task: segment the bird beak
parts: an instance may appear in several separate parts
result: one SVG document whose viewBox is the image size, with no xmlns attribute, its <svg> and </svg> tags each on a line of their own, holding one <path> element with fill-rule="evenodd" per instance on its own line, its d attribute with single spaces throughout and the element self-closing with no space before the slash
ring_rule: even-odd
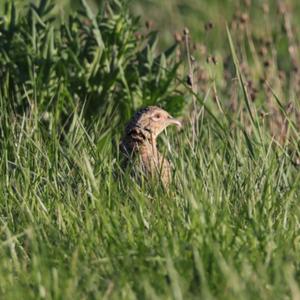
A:
<svg viewBox="0 0 300 300">
<path fill-rule="evenodd" d="M 175 125 L 179 128 L 183 127 L 182 126 L 182 124 L 179 120 L 172 117 L 169 117 L 168 121 L 168 125 Z"/>
</svg>

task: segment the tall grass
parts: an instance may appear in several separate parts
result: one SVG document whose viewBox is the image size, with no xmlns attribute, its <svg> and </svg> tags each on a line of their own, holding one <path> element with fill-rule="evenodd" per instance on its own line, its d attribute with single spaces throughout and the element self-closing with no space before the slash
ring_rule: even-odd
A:
<svg viewBox="0 0 300 300">
<path fill-rule="evenodd" d="M 195 141 L 188 121 L 181 132 L 170 131 L 162 138 L 160 146 L 174 165 L 174 179 L 168 193 L 155 187 L 142 187 L 120 171 L 117 146 L 124 124 L 134 110 L 140 106 L 159 103 L 173 113 L 181 113 L 185 122 L 191 101 L 191 92 L 182 79 L 185 70 L 180 62 L 186 54 L 181 44 L 177 47 L 160 54 L 156 46 L 156 35 L 136 20 L 128 11 L 125 4 L 115 1 L 96 16 L 84 0 L 79 11 L 60 24 L 53 16 L 50 3 L 42 1 L 39 6 L 32 5 L 21 11 L 11 3 L 7 5 L 0 23 L 0 136 L 0 296 L 4 299 L 271 299 L 298 299 L 300 295 L 299 284 L 299 206 L 300 176 L 297 167 L 298 139 L 296 122 L 297 110 L 287 111 L 285 94 L 269 83 L 273 109 L 282 121 L 279 125 L 286 129 L 277 136 L 272 130 L 273 123 L 261 118 L 259 102 L 251 100 L 251 92 L 243 65 L 246 56 L 240 50 L 234 29 L 230 25 L 224 40 L 230 57 L 228 69 L 210 63 L 206 66 L 212 75 L 204 87 L 199 82 L 196 96 L 198 121 Z M 239 83 L 233 92 L 218 82 L 221 72 L 230 70 Z"/>
</svg>

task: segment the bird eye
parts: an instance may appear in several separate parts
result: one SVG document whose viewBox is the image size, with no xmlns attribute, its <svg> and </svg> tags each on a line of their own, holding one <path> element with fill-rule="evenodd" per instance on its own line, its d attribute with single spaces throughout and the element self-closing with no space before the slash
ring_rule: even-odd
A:
<svg viewBox="0 0 300 300">
<path fill-rule="evenodd" d="M 155 116 L 153 116 L 157 119 L 160 119 L 161 115 L 159 114 L 155 114 Z"/>
</svg>

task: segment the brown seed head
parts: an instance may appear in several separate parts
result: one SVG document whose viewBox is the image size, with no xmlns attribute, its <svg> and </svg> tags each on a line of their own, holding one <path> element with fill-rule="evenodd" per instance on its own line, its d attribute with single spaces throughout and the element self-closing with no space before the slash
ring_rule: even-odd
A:
<svg viewBox="0 0 300 300">
<path fill-rule="evenodd" d="M 246 13 L 242 13 L 240 17 L 240 22 L 243 24 L 247 23 L 249 20 L 249 15 Z"/>
<path fill-rule="evenodd" d="M 177 43 L 181 43 L 182 41 L 182 37 L 180 33 L 179 32 L 175 32 L 174 34 L 174 38 L 176 42 Z"/>
<path fill-rule="evenodd" d="M 259 50 L 258 52 L 261 57 L 265 57 L 268 53 L 268 49 L 264 46 L 262 46 Z"/>
<path fill-rule="evenodd" d="M 210 20 L 209 22 L 205 23 L 204 27 L 205 31 L 208 31 L 212 29 L 213 28 L 213 24 Z"/>
<path fill-rule="evenodd" d="M 251 6 L 251 0 L 244 0 L 246 6 L 249 7 Z"/>
<path fill-rule="evenodd" d="M 263 3 L 262 7 L 264 14 L 268 14 L 269 12 L 269 7 L 268 3 L 264 2 L 266 3 Z"/>
<path fill-rule="evenodd" d="M 186 26 L 186 29 L 185 27 L 183 31 L 184 35 L 189 35 L 189 30 Z"/>
<path fill-rule="evenodd" d="M 154 21 L 150 20 L 147 20 L 145 23 L 145 25 L 148 30 L 154 27 Z"/>
</svg>

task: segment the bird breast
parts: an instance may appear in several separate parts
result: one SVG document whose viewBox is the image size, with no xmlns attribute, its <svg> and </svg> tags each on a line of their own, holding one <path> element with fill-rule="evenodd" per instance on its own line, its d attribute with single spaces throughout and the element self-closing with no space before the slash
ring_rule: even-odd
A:
<svg viewBox="0 0 300 300">
<path fill-rule="evenodd" d="M 157 149 L 156 140 L 151 138 L 144 132 L 138 129 L 131 131 L 121 143 L 121 150 L 125 155 L 127 159 L 127 167 L 130 161 L 135 175 L 142 173 L 145 177 L 157 178 L 161 180 L 164 186 L 167 186 L 170 181 L 171 177 L 171 169 L 170 165 L 168 161 Z"/>
</svg>

